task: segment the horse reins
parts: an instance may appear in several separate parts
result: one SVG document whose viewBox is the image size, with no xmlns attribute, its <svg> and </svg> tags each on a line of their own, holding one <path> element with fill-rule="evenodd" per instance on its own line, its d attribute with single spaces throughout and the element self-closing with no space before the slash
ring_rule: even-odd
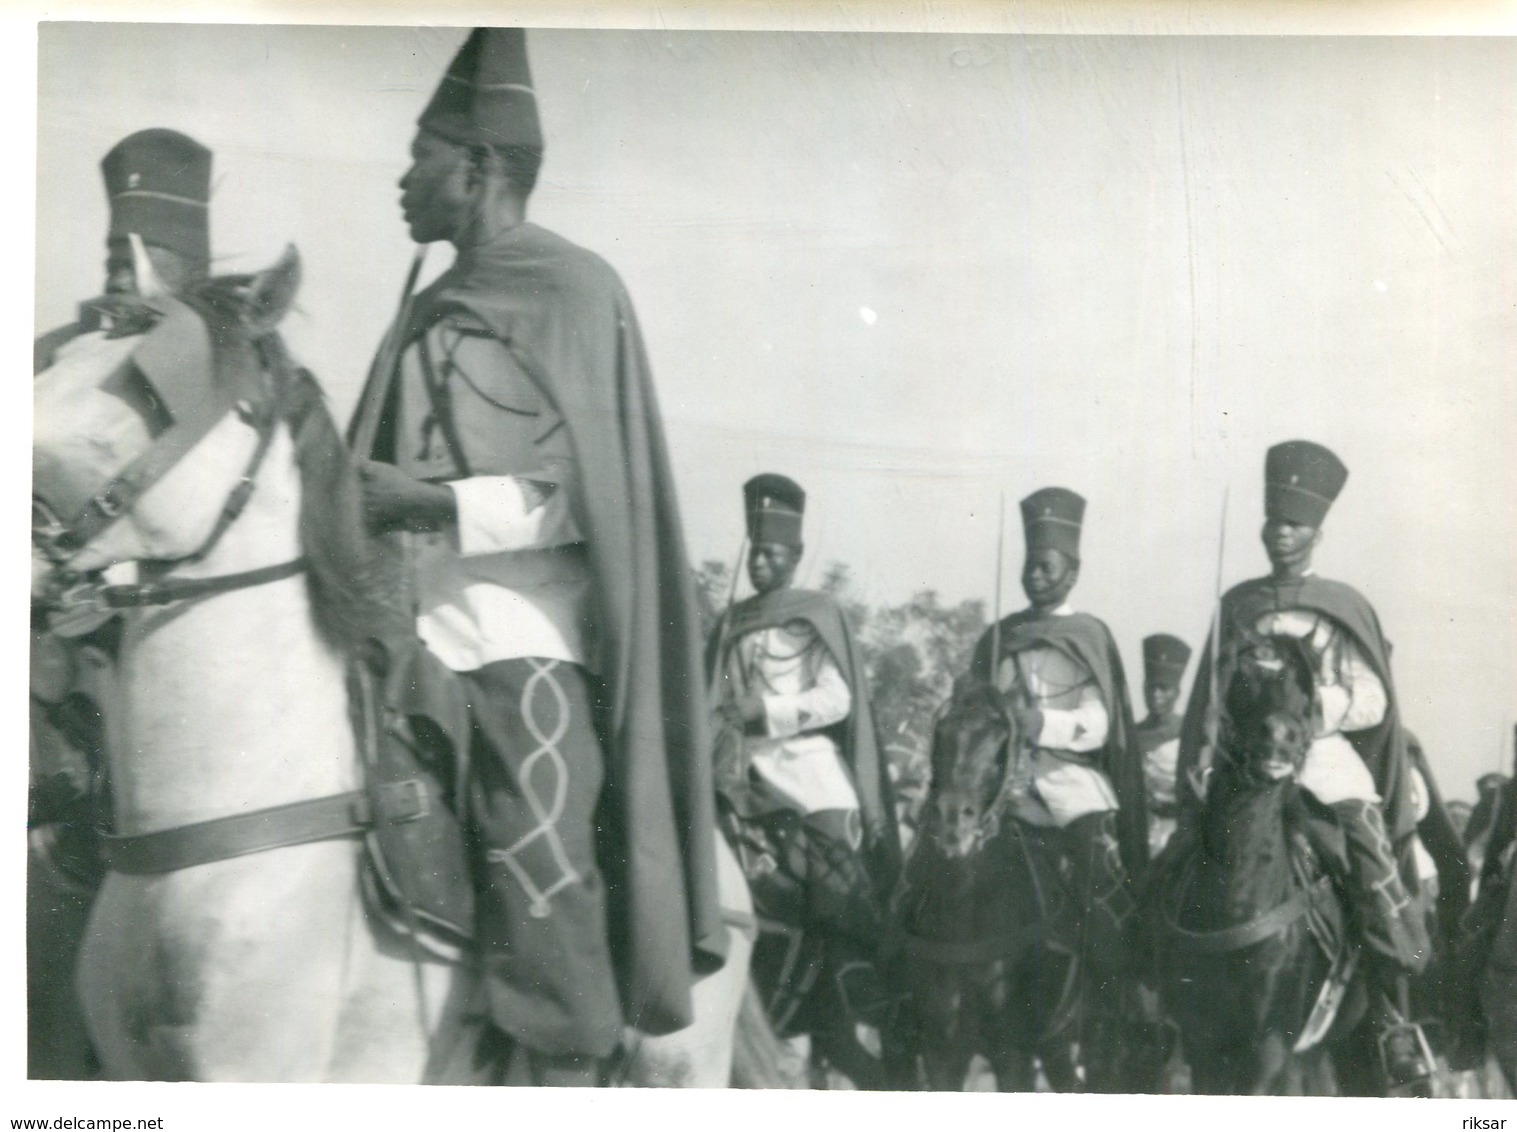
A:
<svg viewBox="0 0 1517 1132">
<path fill-rule="evenodd" d="M 1286 900 L 1243 923 L 1219 929 L 1200 931 L 1184 928 L 1178 921 L 1178 909 L 1194 869 L 1193 861 L 1176 888 L 1176 897 L 1171 906 L 1164 906 L 1165 927 L 1171 932 L 1178 946 L 1185 950 L 1202 953 L 1222 953 L 1239 950 L 1278 935 L 1307 915 L 1315 904 L 1329 895 L 1331 890 L 1331 878 L 1322 876 L 1306 888 L 1296 887 Z"/>
<path fill-rule="evenodd" d="M 146 562 L 159 576 L 147 582 L 108 584 L 83 580 L 64 589 L 50 604 L 67 610 L 92 606 L 98 611 L 151 607 L 204 598 L 295 577 L 307 567 L 304 557 L 273 565 L 207 578 L 162 578 L 168 570 L 204 560 L 241 515 L 252 497 L 257 475 L 269 451 L 282 414 L 288 364 L 276 337 L 266 333 L 251 342 L 263 367 L 249 366 L 241 377 L 226 382 L 197 411 L 165 432 L 145 451 L 95 493 L 74 520 L 63 522 L 40 500 L 33 504 L 42 521 L 34 527 L 33 538 L 45 555 L 67 574 L 66 565 L 158 482 L 231 411 L 256 428 L 258 440 L 243 471 L 224 502 L 210 532 L 195 551 L 180 557 Z M 276 375 L 269 404 L 254 418 L 255 378 L 267 370 Z"/>
</svg>

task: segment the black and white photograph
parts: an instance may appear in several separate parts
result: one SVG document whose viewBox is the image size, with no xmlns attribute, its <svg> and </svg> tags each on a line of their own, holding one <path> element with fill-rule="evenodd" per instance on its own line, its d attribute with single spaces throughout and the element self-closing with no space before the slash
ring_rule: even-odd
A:
<svg viewBox="0 0 1517 1132">
<path fill-rule="evenodd" d="M 33 396 L 5 414 L 30 436 L 27 784 L 15 797 L 8 904 L 26 937 L 9 962 L 15 1117 L 160 1117 L 164 1083 L 488 1086 L 758 1091 L 1023 1095 L 962 1114 L 1121 1117 L 1112 1095 L 1194 1124 L 1206 1097 L 1400 1098 L 1393 1120 L 1499 1117 L 1517 1081 L 1517 16 L 1288 19 L 1106 18 L 1054 5 L 699 9 L 497 3 L 431 19 L 376 5 L 343 17 L 38 14 L 16 160 L 35 142 L 35 197 L 22 196 L 14 315 L 32 310 Z M 858 1098 L 870 1119 L 931 1120 L 924 1097 Z M 460 1088 L 392 1093 L 409 1112 L 429 1098 L 490 1095 Z M 732 1098 L 660 1118 L 730 1119 Z"/>
</svg>

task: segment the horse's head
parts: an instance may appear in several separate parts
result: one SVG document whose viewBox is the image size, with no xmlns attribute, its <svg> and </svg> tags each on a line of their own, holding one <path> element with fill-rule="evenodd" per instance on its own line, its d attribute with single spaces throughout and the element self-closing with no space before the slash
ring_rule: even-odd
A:
<svg viewBox="0 0 1517 1132">
<path fill-rule="evenodd" d="M 1022 778 L 1026 763 L 1020 734 L 1004 695 L 989 682 L 968 680 L 958 686 L 935 723 L 931 753 L 932 779 L 927 810 L 928 825 L 941 851 L 949 857 L 965 857 L 977 851 L 999 831 L 1000 810 L 1011 793 L 1027 788 Z"/>
<path fill-rule="evenodd" d="M 1285 635 L 1266 636 L 1239 634 L 1231 654 L 1231 674 L 1227 686 L 1225 706 L 1233 765 L 1247 778 L 1262 783 L 1294 778 L 1299 772 L 1315 731 L 1315 687 L 1313 657 L 1307 642 Z"/>
<path fill-rule="evenodd" d="M 278 375 L 263 364 L 254 343 L 271 331 L 290 304 L 299 278 L 299 261 L 292 247 L 274 267 L 259 274 L 219 278 L 181 297 L 160 294 L 150 285 L 142 295 L 103 300 L 110 330 L 76 338 L 35 381 L 33 463 L 34 524 L 40 568 L 34 568 L 34 592 L 126 560 L 176 560 L 196 552 L 215 530 L 226 499 L 245 475 L 263 434 L 271 428 Z"/>
</svg>

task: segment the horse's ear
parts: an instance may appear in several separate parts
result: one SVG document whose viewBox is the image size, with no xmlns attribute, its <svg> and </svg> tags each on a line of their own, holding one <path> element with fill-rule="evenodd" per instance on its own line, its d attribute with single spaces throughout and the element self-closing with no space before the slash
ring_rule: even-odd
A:
<svg viewBox="0 0 1517 1132">
<path fill-rule="evenodd" d="M 135 284 L 137 292 L 142 298 L 149 299 L 157 298 L 168 293 L 168 288 L 159 276 L 139 234 L 131 231 L 128 235 L 128 241 L 132 256 Z"/>
<path fill-rule="evenodd" d="M 300 283 L 302 270 L 299 254 L 293 244 L 287 246 L 279 259 L 273 266 L 253 276 L 249 290 L 250 306 L 249 315 L 250 329 L 257 333 L 270 333 L 285 316 L 292 304 Z"/>
</svg>

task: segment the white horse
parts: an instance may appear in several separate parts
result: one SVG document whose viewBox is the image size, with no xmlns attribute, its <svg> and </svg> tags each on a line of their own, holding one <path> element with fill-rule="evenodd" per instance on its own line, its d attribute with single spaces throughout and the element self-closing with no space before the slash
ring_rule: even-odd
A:
<svg viewBox="0 0 1517 1132">
<path fill-rule="evenodd" d="M 343 619 L 360 616 L 357 510 L 345 451 L 312 381 L 298 372 L 277 395 L 276 367 L 261 367 L 254 386 L 152 485 L 81 535 L 49 546 L 54 563 L 79 576 L 118 563 L 176 562 L 163 581 L 170 590 L 195 580 L 251 575 L 242 586 L 127 609 L 120 658 L 120 695 L 110 714 L 110 774 L 117 835 L 147 834 L 359 790 L 362 768 L 350 718 L 342 639 Z M 366 910 L 360 887 L 361 839 L 342 835 L 153 873 L 111 871 L 93 906 L 76 979 L 92 1039 L 108 1078 L 270 1081 L 421 1082 L 449 1049 L 477 988 L 467 966 L 420 954 Z M 147 338 L 90 334 L 73 342 L 35 383 L 34 493 L 56 513 L 70 514 L 165 435 L 162 408 L 178 409 L 138 350 Z M 631 1040 L 629 1083 L 726 1085 L 734 1027 L 747 977 L 747 935 L 734 924 L 729 962 L 695 987 L 696 1024 L 680 1034 Z M 299 267 L 292 253 L 279 266 L 221 293 L 269 334 L 293 296 Z M 203 329 L 189 334 L 163 366 L 212 381 L 210 337 Z M 743 878 L 718 838 L 723 904 L 739 919 L 752 912 Z M 194 317 L 183 304 L 157 298 L 168 319 Z M 225 503 L 236 490 L 246 501 L 235 513 Z"/>
</svg>

